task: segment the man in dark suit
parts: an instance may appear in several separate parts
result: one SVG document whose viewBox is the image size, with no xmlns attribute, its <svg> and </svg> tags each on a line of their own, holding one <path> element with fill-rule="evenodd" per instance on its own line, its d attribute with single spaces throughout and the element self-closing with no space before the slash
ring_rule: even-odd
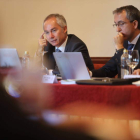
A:
<svg viewBox="0 0 140 140">
<path fill-rule="evenodd" d="M 90 58 L 87 47 L 86 47 L 85 43 L 76 36 L 72 34 L 68 35 L 67 32 L 67 24 L 65 19 L 62 15 L 56 14 L 52 14 L 48 16 L 47 16 L 44 21 L 43 28 L 44 32 L 39 40 L 39 47 L 36 53 L 37 56 L 41 55 L 42 51 L 43 51 L 47 52 L 44 54 L 43 61 L 44 66 L 48 68 L 49 69 L 57 70 L 56 63 L 53 54 L 53 52 L 81 52 L 85 61 L 86 65 L 90 71 L 94 69 L 93 64 Z"/>
<path fill-rule="evenodd" d="M 112 26 L 116 27 L 116 30 L 118 33 L 116 37 L 114 37 L 115 47 L 116 47 L 116 51 L 114 55 L 101 69 L 95 70 L 92 71 L 93 77 L 113 77 L 118 74 L 118 77 L 122 76 L 121 75 L 121 65 L 120 58 L 123 52 L 124 47 L 125 48 L 128 49 L 129 44 L 134 44 L 131 50 L 138 50 L 140 55 L 140 11 L 135 7 L 131 5 L 127 6 L 125 6 L 118 8 L 117 9 L 113 11 L 114 17 L 114 25 Z M 140 62 L 134 71 L 133 74 L 140 74 Z"/>
</svg>

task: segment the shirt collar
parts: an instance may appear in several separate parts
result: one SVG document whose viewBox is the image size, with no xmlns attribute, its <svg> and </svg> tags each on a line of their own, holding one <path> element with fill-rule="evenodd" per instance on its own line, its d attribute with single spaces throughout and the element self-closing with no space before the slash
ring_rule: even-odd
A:
<svg viewBox="0 0 140 140">
<path fill-rule="evenodd" d="M 67 35 L 67 37 L 63 44 L 59 47 L 55 47 L 55 50 L 58 49 L 62 52 L 64 52 L 66 45 L 68 37 Z"/>
<path fill-rule="evenodd" d="M 132 40 L 134 41 L 130 42 L 128 40 L 128 44 L 132 44 L 136 45 L 137 42 L 139 38 L 140 34 L 139 34 Z"/>
</svg>

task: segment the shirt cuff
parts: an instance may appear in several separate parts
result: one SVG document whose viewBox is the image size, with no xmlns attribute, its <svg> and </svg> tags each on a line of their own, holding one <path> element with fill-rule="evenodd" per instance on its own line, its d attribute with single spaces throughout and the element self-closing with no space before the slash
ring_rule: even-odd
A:
<svg viewBox="0 0 140 140">
<path fill-rule="evenodd" d="M 117 50 L 116 49 L 116 54 L 122 51 L 124 48 L 121 49 Z"/>
<path fill-rule="evenodd" d="M 89 73 L 90 77 L 92 77 L 92 72 L 90 70 Z"/>
</svg>

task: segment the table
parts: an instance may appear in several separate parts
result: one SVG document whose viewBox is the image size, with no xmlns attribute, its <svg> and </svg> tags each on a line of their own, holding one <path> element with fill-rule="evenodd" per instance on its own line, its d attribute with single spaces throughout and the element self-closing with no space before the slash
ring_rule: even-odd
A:
<svg viewBox="0 0 140 140">
<path fill-rule="evenodd" d="M 136 119 L 140 118 L 140 88 L 139 86 L 131 85 L 112 86 L 102 85 L 68 85 L 54 84 L 50 84 L 50 86 L 53 90 L 53 98 L 54 96 L 53 104 L 53 108 L 60 108 L 65 105 L 74 103 L 78 101 L 78 102 L 87 103 L 85 102 L 91 103 L 95 103 L 104 106 L 114 107 L 118 108 L 123 107 L 127 107 L 128 111 L 132 112 L 135 111 L 139 113 L 135 116 L 135 120 Z"/>
</svg>

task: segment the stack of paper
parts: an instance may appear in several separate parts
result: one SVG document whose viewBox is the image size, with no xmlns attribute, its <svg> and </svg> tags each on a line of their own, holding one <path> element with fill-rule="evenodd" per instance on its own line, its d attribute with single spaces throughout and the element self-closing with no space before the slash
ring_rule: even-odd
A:
<svg viewBox="0 0 140 140">
<path fill-rule="evenodd" d="M 140 78 L 140 75 L 124 75 L 124 79 L 136 78 Z"/>
<path fill-rule="evenodd" d="M 131 83 L 135 85 L 137 86 L 140 86 L 140 80 L 138 81 Z"/>
<path fill-rule="evenodd" d="M 61 80 L 61 84 L 76 84 L 76 80 L 73 80 L 70 79 L 66 80 Z"/>
</svg>

